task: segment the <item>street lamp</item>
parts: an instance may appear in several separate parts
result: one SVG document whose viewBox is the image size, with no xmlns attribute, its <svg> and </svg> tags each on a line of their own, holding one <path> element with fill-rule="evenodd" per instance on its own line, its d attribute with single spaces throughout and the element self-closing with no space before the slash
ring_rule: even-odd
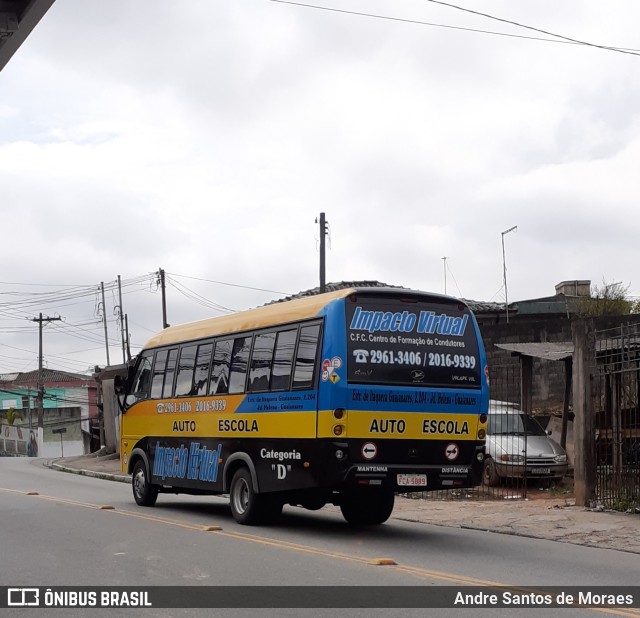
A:
<svg viewBox="0 0 640 618">
<path fill-rule="evenodd" d="M 506 321 L 508 325 L 509 319 L 508 304 L 507 281 L 507 277 L 505 253 L 505 248 L 504 239 L 505 235 L 511 232 L 517 231 L 517 226 L 514 226 L 506 230 L 501 233 L 502 239 L 503 268 L 503 273 L 505 296 L 505 301 Z"/>
</svg>

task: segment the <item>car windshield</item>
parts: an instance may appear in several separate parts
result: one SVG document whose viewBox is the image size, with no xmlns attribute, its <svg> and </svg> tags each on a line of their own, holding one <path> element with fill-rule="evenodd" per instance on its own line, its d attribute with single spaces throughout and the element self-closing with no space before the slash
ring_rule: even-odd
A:
<svg viewBox="0 0 640 618">
<path fill-rule="evenodd" d="M 523 413 L 505 413 L 501 414 L 489 414 L 488 434 L 493 435 L 523 434 L 534 435 L 546 435 L 545 431 L 541 426 L 534 418 Z"/>
</svg>

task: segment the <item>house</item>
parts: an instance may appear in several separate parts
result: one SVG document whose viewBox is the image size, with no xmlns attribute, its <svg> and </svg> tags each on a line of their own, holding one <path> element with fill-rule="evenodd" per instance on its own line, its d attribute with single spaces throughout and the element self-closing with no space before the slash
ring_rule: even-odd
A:
<svg viewBox="0 0 640 618">
<path fill-rule="evenodd" d="M 43 397 L 43 421 L 41 431 L 38 430 L 38 371 L 0 375 L 0 455 L 51 457 L 82 455 L 99 449 L 98 426 L 99 417 L 96 402 L 97 384 L 92 377 L 84 375 L 49 369 L 42 370 Z"/>
</svg>

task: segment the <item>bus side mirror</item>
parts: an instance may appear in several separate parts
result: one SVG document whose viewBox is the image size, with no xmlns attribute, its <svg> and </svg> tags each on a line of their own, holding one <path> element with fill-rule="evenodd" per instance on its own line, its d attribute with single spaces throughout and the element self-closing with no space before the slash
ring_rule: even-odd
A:
<svg viewBox="0 0 640 618">
<path fill-rule="evenodd" d="M 131 382 L 134 376 L 135 367 L 131 365 L 127 368 L 127 373 L 126 377 L 120 374 L 116 375 L 114 379 L 114 390 L 117 395 L 125 395 L 131 384 Z"/>
<path fill-rule="evenodd" d="M 126 382 L 125 378 L 121 375 L 116 375 L 114 379 L 114 390 L 117 395 L 124 395 L 126 391 Z"/>
</svg>

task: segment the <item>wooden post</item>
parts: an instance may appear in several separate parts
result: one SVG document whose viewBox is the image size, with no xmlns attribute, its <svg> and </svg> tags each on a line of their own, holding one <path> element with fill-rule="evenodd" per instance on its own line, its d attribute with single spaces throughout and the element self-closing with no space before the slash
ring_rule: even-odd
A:
<svg viewBox="0 0 640 618">
<path fill-rule="evenodd" d="M 521 396 L 521 402 L 522 410 L 528 415 L 532 415 L 532 393 L 533 371 L 533 359 L 531 356 L 521 355 L 520 358 Z"/>
<path fill-rule="evenodd" d="M 564 359 L 565 371 L 565 386 L 564 399 L 560 445 L 566 449 L 567 431 L 568 433 L 569 407 L 571 394 L 572 378 L 573 360 L 571 356 Z"/>
<path fill-rule="evenodd" d="M 593 321 L 588 319 L 577 319 L 572 322 L 572 334 L 574 346 L 573 369 L 573 397 L 574 425 L 574 481 L 575 501 L 577 506 L 590 506 L 595 497 L 596 477 L 596 466 L 592 390 L 593 373 L 595 369 L 595 341 Z"/>
</svg>

